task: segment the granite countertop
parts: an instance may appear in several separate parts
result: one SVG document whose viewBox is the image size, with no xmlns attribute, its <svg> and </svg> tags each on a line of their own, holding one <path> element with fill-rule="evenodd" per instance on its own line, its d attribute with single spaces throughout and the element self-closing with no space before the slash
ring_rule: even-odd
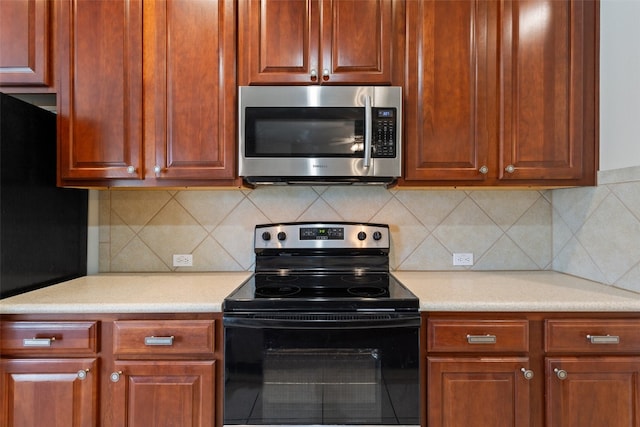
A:
<svg viewBox="0 0 640 427">
<path fill-rule="evenodd" d="M 508 272 L 415 272 L 398 271 L 393 274 L 419 297 L 421 311 L 591 311 L 640 312 L 640 294 L 622 290 L 560 273 L 545 271 Z M 224 298 L 249 277 L 251 272 L 220 272 L 214 273 L 104 274 L 83 277 L 38 290 L 0 300 L 0 314 L 51 313 L 134 313 L 219 312 Z"/>
</svg>

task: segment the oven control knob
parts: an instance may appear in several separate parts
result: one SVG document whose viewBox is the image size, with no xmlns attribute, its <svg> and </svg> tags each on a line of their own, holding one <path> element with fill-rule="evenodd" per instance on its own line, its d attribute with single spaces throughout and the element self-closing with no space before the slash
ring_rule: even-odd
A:
<svg viewBox="0 0 640 427">
<path fill-rule="evenodd" d="M 377 231 L 376 230 L 373 234 L 373 239 L 377 241 L 381 239 L 382 237 L 382 236 L 381 232 Z"/>
<path fill-rule="evenodd" d="M 271 240 L 271 233 L 266 231 L 262 233 L 262 238 L 264 241 L 268 241 Z"/>
<path fill-rule="evenodd" d="M 285 232 L 279 232 L 277 235 L 277 237 L 279 241 L 283 241 L 286 240 L 287 236 Z"/>
<path fill-rule="evenodd" d="M 367 236 L 365 232 L 364 231 L 360 231 L 357 236 L 358 240 L 362 241 L 366 239 Z"/>
</svg>

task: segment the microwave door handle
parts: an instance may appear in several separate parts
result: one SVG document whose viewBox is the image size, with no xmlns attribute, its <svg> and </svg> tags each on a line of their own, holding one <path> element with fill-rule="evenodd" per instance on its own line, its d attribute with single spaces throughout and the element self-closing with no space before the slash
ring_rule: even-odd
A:
<svg viewBox="0 0 640 427">
<path fill-rule="evenodd" d="M 364 152 L 364 158 L 363 167 L 369 168 L 371 164 L 372 148 L 372 105 L 371 96 L 365 96 L 365 119 Z"/>
</svg>

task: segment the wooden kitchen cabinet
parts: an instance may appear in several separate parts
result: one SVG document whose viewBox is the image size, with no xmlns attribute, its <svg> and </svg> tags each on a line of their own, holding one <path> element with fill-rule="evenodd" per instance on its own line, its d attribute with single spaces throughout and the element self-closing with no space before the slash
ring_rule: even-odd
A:
<svg viewBox="0 0 640 427">
<path fill-rule="evenodd" d="M 602 320 L 582 319 L 554 319 L 545 321 L 545 350 L 547 356 L 545 360 L 547 398 L 546 403 L 546 426 L 551 427 L 595 426 L 628 427 L 640 425 L 640 319 L 606 319 Z"/>
<path fill-rule="evenodd" d="M 453 1 L 421 0 L 407 3 L 407 78 L 405 82 L 405 162 L 404 185 L 435 185 L 458 186 L 488 185 L 519 186 L 594 185 L 597 167 L 598 49 L 598 25 L 599 5 L 598 1 L 552 0 Z"/>
<path fill-rule="evenodd" d="M 220 363 L 215 360 L 216 342 L 216 323 L 222 322 L 213 320 L 118 320 L 113 323 L 113 352 L 114 356 L 113 371 L 110 376 L 112 403 L 112 426 L 147 426 L 214 427 L 221 424 L 221 409 L 216 397 L 221 401 L 217 384 Z"/>
<path fill-rule="evenodd" d="M 98 323 L 93 321 L 79 322 L 59 322 L 3 321 L 1 325 L 0 348 L 0 404 L 3 409 L 0 427 L 61 427 L 65 426 L 94 427 L 98 426 L 98 393 L 99 375 L 97 351 Z"/>
<path fill-rule="evenodd" d="M 54 4 L 52 0 L 1 0 L 0 5 L 0 88 L 7 93 L 20 93 L 35 92 L 42 93 L 55 91 L 55 59 L 53 25 Z"/>
<path fill-rule="evenodd" d="M 229 185 L 235 182 L 235 3 L 231 0 L 207 1 L 188 1 L 164 0 L 145 3 L 139 0 L 99 2 L 89 0 L 59 1 L 58 26 L 58 48 L 60 52 L 60 85 L 58 106 L 59 186 L 97 187 L 126 186 L 131 187 Z"/>
<path fill-rule="evenodd" d="M 350 84 L 389 85 L 401 77 L 402 68 L 394 70 L 396 60 L 402 64 L 403 52 L 397 43 L 402 41 L 403 34 L 404 2 L 392 0 L 251 0 L 238 2 L 239 27 L 238 32 L 238 72 L 240 85 L 281 84 Z"/>
<path fill-rule="evenodd" d="M 530 368 L 529 353 L 529 334 L 528 321 L 524 319 L 477 319 L 428 318 L 426 322 L 426 420 L 429 427 L 451 426 L 480 427 L 490 426 L 501 427 L 526 427 L 530 425 L 531 411 L 530 383 L 534 375 Z"/>
</svg>

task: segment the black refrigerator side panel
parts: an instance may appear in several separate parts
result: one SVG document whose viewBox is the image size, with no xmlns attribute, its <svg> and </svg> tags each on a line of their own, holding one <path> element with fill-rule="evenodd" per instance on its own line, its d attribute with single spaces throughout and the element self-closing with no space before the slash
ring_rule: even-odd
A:
<svg viewBox="0 0 640 427">
<path fill-rule="evenodd" d="M 86 275 L 88 190 L 57 188 L 56 183 L 56 117 L 53 113 L 0 93 L 0 284 L 0 297 L 2 298 L 49 285 L 65 280 Z"/>
</svg>

